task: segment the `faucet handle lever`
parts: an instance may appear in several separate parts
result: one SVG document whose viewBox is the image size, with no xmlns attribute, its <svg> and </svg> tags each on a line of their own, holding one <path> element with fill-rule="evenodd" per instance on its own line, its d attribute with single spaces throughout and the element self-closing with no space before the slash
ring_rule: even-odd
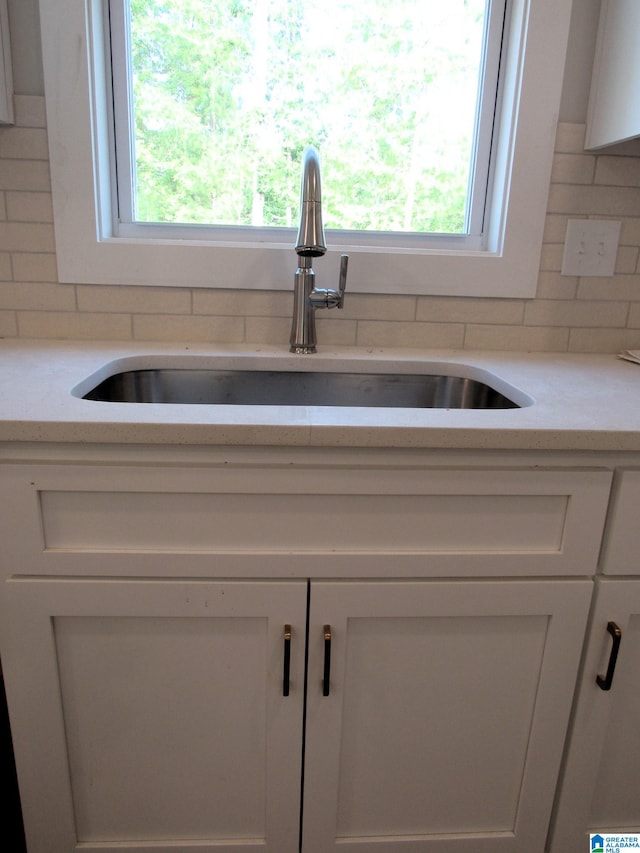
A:
<svg viewBox="0 0 640 853">
<path fill-rule="evenodd" d="M 348 259 L 348 255 L 344 254 L 341 258 L 338 289 L 330 288 L 320 288 L 314 287 L 308 294 L 307 298 L 309 303 L 313 309 L 326 308 L 343 308 L 347 274 Z M 301 271 L 299 268 L 297 275 Z"/>
<path fill-rule="evenodd" d="M 339 283 L 338 287 L 339 299 L 337 306 L 341 310 L 344 305 L 344 296 L 346 288 L 349 255 L 346 254 L 341 255 L 339 278 Z"/>
</svg>

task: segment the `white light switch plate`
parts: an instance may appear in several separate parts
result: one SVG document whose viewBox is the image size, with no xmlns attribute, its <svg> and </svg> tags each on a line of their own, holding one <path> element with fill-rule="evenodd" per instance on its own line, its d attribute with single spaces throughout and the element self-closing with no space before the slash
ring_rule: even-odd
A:
<svg viewBox="0 0 640 853">
<path fill-rule="evenodd" d="M 561 274 L 569 276 L 613 276 L 614 272 L 621 225 L 621 221 L 599 220 L 573 220 L 569 219 L 567 225 Z"/>
</svg>

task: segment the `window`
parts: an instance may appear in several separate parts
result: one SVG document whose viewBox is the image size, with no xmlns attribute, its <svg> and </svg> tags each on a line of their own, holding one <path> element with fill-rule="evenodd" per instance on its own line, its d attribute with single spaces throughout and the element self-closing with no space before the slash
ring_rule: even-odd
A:
<svg viewBox="0 0 640 853">
<path fill-rule="evenodd" d="M 118 188 L 118 219 L 114 225 L 142 223 L 294 227 L 298 209 L 298 189 L 302 150 L 310 142 L 321 150 L 325 180 L 325 224 L 328 229 L 378 232 L 378 243 L 390 232 L 481 236 L 505 9 L 505 0 L 394 0 L 323 0 L 143 0 L 110 0 L 111 55 L 113 68 Z"/>
<path fill-rule="evenodd" d="M 326 226 L 330 251 L 316 272 L 332 278 L 340 251 L 349 250 L 351 291 L 506 296 L 534 295 L 571 4 L 571 0 L 453 0 L 449 5 L 431 0 L 355 0 L 310 4 L 299 0 L 40 0 L 59 276 L 62 281 L 288 289 L 296 260 L 293 251 L 301 150 L 309 141 L 318 144 L 322 153 Z M 198 65 L 205 50 L 197 29 L 204 27 L 224 35 L 208 44 L 216 63 L 199 65 L 197 92 L 174 72 L 180 63 Z M 330 77 L 330 89 L 289 60 L 311 46 L 319 52 L 311 64 Z M 437 86 L 418 87 L 412 75 L 447 81 L 447 111 L 435 104 Z M 206 148 L 216 119 L 239 130 L 240 136 L 218 134 L 214 150 Z M 194 109 L 194 99 L 209 100 L 214 92 L 225 108 Z M 438 61 L 416 62 L 415 53 L 426 56 L 425 43 L 436 46 Z M 265 60 L 283 64 L 277 73 L 291 85 L 282 88 Z M 449 40 L 443 10 L 453 17 L 454 38 Z M 180 167 L 173 155 L 181 148 L 191 151 Z M 437 141 L 428 112 L 445 135 Z M 288 53 L 277 53 L 281 40 L 288 39 Z M 307 6 L 314 15 L 314 27 L 307 26 Z M 335 51 L 347 55 L 344 64 L 330 54 Z M 201 168 L 207 159 L 216 162 L 213 170 Z"/>
</svg>

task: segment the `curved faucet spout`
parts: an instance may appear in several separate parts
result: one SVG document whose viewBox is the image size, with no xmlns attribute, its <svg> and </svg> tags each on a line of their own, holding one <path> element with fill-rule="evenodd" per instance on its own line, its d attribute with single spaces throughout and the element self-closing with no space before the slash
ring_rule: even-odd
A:
<svg viewBox="0 0 640 853">
<path fill-rule="evenodd" d="M 312 266 L 312 258 L 324 255 L 327 250 L 322 218 L 320 165 L 318 151 L 310 145 L 304 152 L 300 202 L 301 212 L 300 224 L 295 249 L 300 259 L 294 280 L 294 297 L 293 314 L 290 341 L 290 351 L 299 354 L 314 353 L 316 349 L 315 311 L 320 308 L 342 308 L 344 303 L 344 291 L 346 286 L 347 264 L 348 257 L 344 254 L 341 260 L 339 290 L 315 287 L 315 273 Z"/>
<path fill-rule="evenodd" d="M 322 218 L 321 179 L 319 156 L 317 149 L 311 145 L 304 150 L 300 200 L 300 221 L 295 250 L 300 257 L 318 257 L 324 255 L 327 250 Z"/>
</svg>

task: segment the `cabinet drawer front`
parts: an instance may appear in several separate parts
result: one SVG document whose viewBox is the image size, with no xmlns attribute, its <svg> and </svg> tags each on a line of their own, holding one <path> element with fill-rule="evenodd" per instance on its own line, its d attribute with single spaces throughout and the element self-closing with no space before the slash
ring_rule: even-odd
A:
<svg viewBox="0 0 640 853">
<path fill-rule="evenodd" d="M 615 481 L 610 518 L 605 540 L 605 547 L 603 553 L 603 573 L 615 575 L 640 575 L 640 531 L 639 518 L 640 496 L 640 470 L 627 470 L 619 473 Z"/>
<path fill-rule="evenodd" d="M 151 556 L 154 574 L 164 573 L 163 555 L 179 555 L 197 576 L 206 562 L 206 573 L 234 573 L 241 559 L 243 573 L 330 576 L 347 568 L 352 576 L 388 575 L 390 555 L 397 574 L 414 575 L 589 574 L 595 571 L 611 476 L 605 471 L 391 469 L 279 467 L 265 469 L 114 469 L 40 470 L 21 484 L 22 518 L 31 517 L 31 532 L 24 537 L 21 563 L 28 557 L 37 573 L 60 572 L 62 559 L 67 572 L 81 561 L 84 572 L 105 571 L 105 562 L 126 558 L 129 569 L 145 574 Z M 175 573 L 175 559 L 166 569 Z"/>
</svg>

